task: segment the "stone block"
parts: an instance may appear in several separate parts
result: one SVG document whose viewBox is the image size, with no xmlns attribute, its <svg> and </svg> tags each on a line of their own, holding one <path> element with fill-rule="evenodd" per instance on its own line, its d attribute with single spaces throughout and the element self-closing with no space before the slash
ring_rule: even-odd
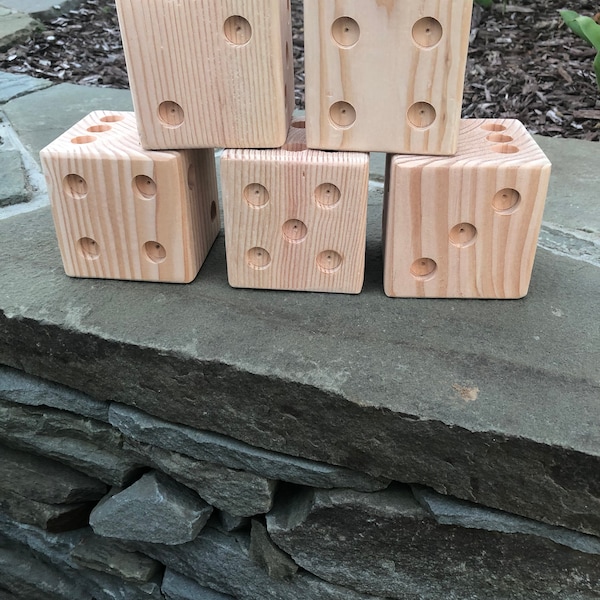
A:
<svg viewBox="0 0 600 600">
<path fill-rule="evenodd" d="M 127 112 L 96 111 L 84 118 L 39 152 L 48 187 L 57 235 L 65 272 L 70 276 L 187 283 L 195 278 L 219 231 L 218 193 L 213 151 L 151 152 L 140 149 L 135 114 Z"/>
<path fill-rule="evenodd" d="M 264 524 L 256 519 L 252 520 L 249 552 L 249 556 L 251 560 L 264 569 L 271 578 L 278 580 L 290 580 L 298 571 L 299 567 L 289 556 L 273 543 Z"/>
<path fill-rule="evenodd" d="M 99 500 L 107 491 L 107 485 L 98 480 L 94 479 L 59 462 L 37 455 L 16 450 L 0 445 L 0 493 L 7 491 L 35 501 L 51 504 L 68 504 L 80 502 L 87 502 Z"/>
<path fill-rule="evenodd" d="M 290 5 L 287 0 L 233 0 L 225 3 L 220 0 L 205 0 L 201 2 L 175 3 L 168 0 L 150 0 L 141 4 L 135 0 L 118 0 L 117 6 L 129 76 L 143 147 L 157 149 L 227 147 L 278 147 L 284 142 L 294 102 Z"/>
<path fill-rule="evenodd" d="M 228 278 L 232 287 L 347 293 L 357 294 L 362 290 L 364 278 L 369 167 L 367 153 L 328 153 L 307 149 L 304 119 L 298 119 L 292 123 L 286 142 L 281 148 L 272 150 L 226 150 L 221 157 L 221 168 Z"/>
<path fill-rule="evenodd" d="M 156 472 L 151 472 L 144 475 L 136 482 L 124 490 L 107 496 L 95 507 L 90 516 L 90 524 L 96 534 L 106 537 L 117 538 L 123 540 L 134 540 L 171 545 L 181 544 L 193 540 L 203 528 L 211 514 L 213 509 L 192 491 L 163 474 Z"/>
<path fill-rule="evenodd" d="M 123 436 L 115 429 L 101 422 L 78 416 L 68 412 L 44 407 L 40 408 L 15 404 L 10 402 L 0 401 L 0 439 L 6 445 L 53 459 L 106 483 L 119 486 L 123 485 L 130 481 L 139 470 L 139 463 L 132 457 L 123 452 Z"/>
<path fill-rule="evenodd" d="M 204 461 L 197 460 L 181 454 L 137 442 L 127 442 L 126 448 L 139 457 L 140 461 L 171 476 L 176 480 L 197 492 L 199 496 L 214 507 L 239 517 L 247 517 L 268 512 L 273 504 L 276 485 L 275 481 L 248 472 L 232 469 Z"/>
<path fill-rule="evenodd" d="M 110 423 L 122 432 L 128 438 L 195 458 L 199 460 L 225 466 L 233 469 L 247 471 L 270 479 L 323 488 L 343 487 L 366 491 L 373 491 L 385 488 L 390 482 L 384 478 L 376 478 L 345 468 L 309 460 L 251 446 L 245 443 L 217 433 L 198 430 L 188 426 L 168 422 L 131 407 L 113 403 L 110 408 L 109 417 Z"/>
<path fill-rule="evenodd" d="M 577 551 L 537 534 L 482 530 L 442 524 L 419 505 L 408 487 L 392 486 L 387 490 L 370 494 L 345 490 L 321 491 L 309 490 L 284 498 L 267 517 L 267 527 L 272 540 L 304 569 L 332 583 L 342 584 L 363 592 L 399 599 L 411 598 L 438 600 L 439 598 L 513 600 L 553 599 L 588 600 L 596 593 L 600 584 L 600 556 Z"/>
<path fill-rule="evenodd" d="M 522 124 L 516 120 L 470 119 L 461 122 L 459 146 L 456 156 L 443 158 L 394 156 L 388 158 L 384 212 L 384 288 L 387 295 L 393 297 L 494 298 L 520 298 L 526 295 L 529 287 L 551 170 L 550 162 Z"/>
<path fill-rule="evenodd" d="M 229 533 L 235 531 L 246 528 L 250 523 L 249 518 L 245 517 L 238 517 L 231 514 L 225 511 L 218 511 L 219 527 L 225 532 Z"/>
<path fill-rule="evenodd" d="M 4 72 L 0 72 L 0 104 L 3 104 L 13 99 L 51 86 L 53 83 L 45 79 L 35 78 L 27 75 Z M 21 3 L 22 0 L 15 0 Z M 6 0 L 2 3 L 6 5 Z"/>
<path fill-rule="evenodd" d="M 192 579 L 176 572 L 170 569 L 166 569 L 163 579 L 162 586 L 162 592 L 165 596 L 167 600 L 234 600 L 232 596 L 226 595 L 206 587 L 202 586 Z"/>
<path fill-rule="evenodd" d="M 305 31 L 306 112 L 308 147 L 330 150 L 374 151 L 415 154 L 453 154 L 456 148 L 471 20 L 472 0 L 461 0 L 450 3 L 441 3 L 436 0 L 409 2 L 397 0 L 344 0 L 340 2 L 323 2 L 319 0 L 306 0 L 305 5 Z"/>
<path fill-rule="evenodd" d="M 27 180 L 20 153 L 16 150 L 3 149 L 0 137 L 0 172 L 3 174 L 2 179 L 2 185 L 0 189 L 0 207 L 28 201 L 30 197 Z"/>
</svg>

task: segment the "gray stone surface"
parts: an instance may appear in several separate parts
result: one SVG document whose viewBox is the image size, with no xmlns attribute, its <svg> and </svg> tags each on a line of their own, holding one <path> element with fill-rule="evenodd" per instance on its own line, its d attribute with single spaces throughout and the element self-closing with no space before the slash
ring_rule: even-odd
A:
<svg viewBox="0 0 600 600">
<path fill-rule="evenodd" d="M 87 526 L 89 513 L 93 507 L 93 503 L 58 504 L 49 504 L 33 500 L 11 492 L 7 490 L 0 490 L 0 511 L 20 522 L 35 525 L 53 532 L 67 531 Z"/>
<path fill-rule="evenodd" d="M 0 51 L 3 51 L 20 42 L 28 38 L 33 31 L 41 27 L 40 23 L 26 14 L 0 5 Z"/>
<path fill-rule="evenodd" d="M 418 486 L 411 486 L 415 498 L 425 509 L 429 511 L 439 524 L 511 534 L 525 534 L 548 539 L 556 543 L 584 553 L 600 555 L 600 537 L 583 534 L 564 528 L 556 527 L 493 509 L 484 507 L 438 494 L 429 489 Z"/>
<path fill-rule="evenodd" d="M 223 531 L 228 532 L 232 532 L 247 527 L 250 523 L 249 518 L 243 517 L 239 517 L 231 514 L 225 511 L 219 511 L 218 514 L 219 522 L 219 526 Z"/>
<path fill-rule="evenodd" d="M 51 504 L 64 504 L 93 501 L 99 500 L 107 491 L 107 486 L 103 483 L 56 461 L 29 453 L 16 450 L 0 445 L 0 494 L 4 491 L 8 491 L 30 499 Z"/>
<path fill-rule="evenodd" d="M 251 445 L 404 481 L 417 482 L 454 496 L 589 533 L 600 533 L 600 491 L 595 473 L 600 469 L 600 431 L 597 401 L 600 391 L 599 269 L 587 263 L 539 251 L 529 296 L 521 301 L 487 302 L 385 299 L 381 289 L 380 204 L 376 197 L 370 207 L 366 283 L 360 297 L 233 290 L 227 285 L 223 240 L 218 240 L 195 283 L 185 286 L 68 279 L 63 275 L 48 210 L 9 219 L 0 224 L 7 259 L 0 264 L 3 292 L 0 298 L 0 362 L 82 389 L 95 397 L 131 405 L 163 419 L 227 435 Z"/>
<path fill-rule="evenodd" d="M 272 539 L 302 567 L 325 580 L 365 592 L 403 600 L 469 599 L 474 600 L 546 600 L 551 599 L 590 600 L 597 597 L 600 584 L 600 557 L 576 551 L 535 535 L 516 533 L 508 534 L 439 524 L 416 501 L 407 486 L 392 486 L 387 490 L 370 494 L 346 490 L 310 490 L 282 499 L 267 518 L 267 527 Z"/>
<path fill-rule="evenodd" d="M 104 422 L 108 422 L 109 403 L 98 401 L 80 392 L 25 373 L 16 369 L 0 366 L 0 399 L 32 406 L 46 406 L 75 413 L 80 416 L 87 417 Z"/>
<path fill-rule="evenodd" d="M 225 534 L 207 527 L 193 542 L 176 547 L 136 543 L 131 545 L 165 564 L 167 568 L 191 578 L 205 587 L 233 596 L 239 600 L 383 600 L 382 598 L 356 592 L 350 589 L 328 583 L 305 572 L 301 571 L 290 580 L 280 581 L 270 578 L 264 570 L 253 562 L 249 556 L 250 539 L 248 533 Z"/>
<path fill-rule="evenodd" d="M 171 450 L 201 460 L 223 465 L 233 469 L 249 471 L 268 478 L 321 488 L 346 487 L 364 491 L 373 491 L 383 489 L 389 484 L 389 480 L 377 479 L 348 469 L 286 455 L 254 447 L 239 441 L 211 432 L 201 431 L 185 426 L 167 422 L 130 407 L 113 403 L 110 408 L 109 421 L 126 436 L 145 443 Z"/>
<path fill-rule="evenodd" d="M 140 479 L 124 490 L 115 494 L 110 494 L 95 507 L 90 516 L 90 524 L 96 534 L 106 537 L 172 545 L 182 544 L 193 540 L 206 524 L 213 510 L 210 506 L 189 489 L 158 471 L 144 474 Z"/>
<path fill-rule="evenodd" d="M 2 147 L 2 142 L 0 137 L 0 173 L 2 173 L 2 184 L 0 187 L 0 207 L 27 201 L 30 196 L 27 186 L 27 181 L 20 154 L 17 150 L 4 150 Z"/>
<path fill-rule="evenodd" d="M 130 91 L 110 88 L 87 87 L 64 83 L 10 101 L 3 106 L 3 110 L 23 143 L 39 163 L 39 151 L 86 115 L 95 110 L 133 110 Z"/>
<path fill-rule="evenodd" d="M 83 0 L 2 0 L 2 5 L 9 7 L 34 16 L 40 19 L 45 19 L 79 6 L 83 4 Z"/>
<path fill-rule="evenodd" d="M 167 600 L 234 600 L 232 596 L 223 594 L 202 586 L 192 579 L 167 568 L 164 575 L 162 585 L 162 591 Z"/>
<path fill-rule="evenodd" d="M 0 104 L 21 96 L 50 87 L 53 83 L 45 79 L 35 78 L 27 75 L 4 72 L 0 72 Z M 3 4 L 7 3 L 3 0 Z"/>
<path fill-rule="evenodd" d="M 236 470 L 191 458 L 184 455 L 138 442 L 126 442 L 126 449 L 137 455 L 142 462 L 168 474 L 176 480 L 197 492 L 206 502 L 237 517 L 247 517 L 268 512 L 273 504 L 276 482 L 254 474 Z"/>
<path fill-rule="evenodd" d="M 68 412 L 42 407 L 30 407 L 0 400 L 0 439 L 7 445 L 54 459 L 104 482 L 114 485 L 122 485 L 130 480 L 139 469 L 139 464 L 122 450 L 123 436 L 115 429 L 101 422 L 78 416 Z"/>
<path fill-rule="evenodd" d="M 253 518 L 251 528 L 249 554 L 250 559 L 265 570 L 271 578 L 279 580 L 287 580 L 292 578 L 298 571 L 299 567 L 289 556 L 273 543 L 269 535 L 265 524 Z"/>
<path fill-rule="evenodd" d="M 156 561 L 138 552 L 133 552 L 123 549 L 121 545 L 110 539 L 106 539 L 96 535 L 89 535 L 73 548 L 71 555 L 74 562 L 80 566 L 119 577 L 125 581 L 135 583 L 146 583 L 160 574 L 163 569 L 162 565 Z"/>
</svg>

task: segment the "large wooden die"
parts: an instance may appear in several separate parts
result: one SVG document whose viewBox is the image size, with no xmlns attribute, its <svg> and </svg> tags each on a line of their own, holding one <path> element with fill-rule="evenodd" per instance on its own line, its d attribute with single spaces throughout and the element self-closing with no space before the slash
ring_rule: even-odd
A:
<svg viewBox="0 0 600 600">
<path fill-rule="evenodd" d="M 519 298 L 525 296 L 529 286 L 551 169 L 550 162 L 521 123 L 514 120 L 462 120 L 458 152 L 455 157 L 428 157 L 388 156 L 384 210 L 384 290 L 391 297 L 468 298 Z"/>
<path fill-rule="evenodd" d="M 307 139 L 309 148 L 437 155 L 451 155 L 456 151 L 472 10 L 472 0 L 339 0 L 335 1 L 305 0 L 305 62 Z"/>
<path fill-rule="evenodd" d="M 134 113 L 98 111 L 90 114 L 42 150 L 40 155 L 48 187 L 56 231 L 65 270 L 69 276 L 186 283 L 195 278 L 219 231 L 218 195 L 214 153 L 210 150 L 159 152 L 143 150 L 140 145 Z"/>
<path fill-rule="evenodd" d="M 294 86 L 291 23 L 291 10 L 287 0 L 116 0 L 131 89 L 143 147 L 153 149 L 208 148 L 215 147 L 237 148 L 241 147 L 266 148 L 280 147 L 285 141 L 294 105 Z"/>
<path fill-rule="evenodd" d="M 306 149 L 304 121 L 293 122 L 286 144 L 282 148 L 273 150 L 225 150 L 221 160 L 221 169 L 229 284 L 235 287 L 347 293 L 360 293 L 364 279 L 369 166 L 369 156 L 362 153 L 331 153 Z"/>
</svg>

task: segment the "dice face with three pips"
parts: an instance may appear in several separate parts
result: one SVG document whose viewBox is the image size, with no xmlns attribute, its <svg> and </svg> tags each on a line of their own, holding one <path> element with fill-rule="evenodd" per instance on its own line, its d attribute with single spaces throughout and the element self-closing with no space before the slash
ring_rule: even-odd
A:
<svg viewBox="0 0 600 600">
<path fill-rule="evenodd" d="M 339 0 L 333 1 L 305 0 L 305 32 L 306 115 L 308 147 L 321 149 L 440 155 L 450 155 L 456 151 L 472 10 L 472 0 L 441 1 L 437 0 Z"/>
<path fill-rule="evenodd" d="M 294 86 L 291 23 L 291 7 L 288 0 L 117 0 L 117 7 L 129 78 L 143 147 L 153 149 L 229 147 L 265 148 L 280 147 L 285 141 L 294 105 Z"/>
<path fill-rule="evenodd" d="M 359 153 L 333 153 L 306 149 L 304 120 L 293 121 L 286 143 L 278 150 L 225 150 L 221 160 L 221 167 L 228 277 L 233 287 L 349 293 L 360 293 L 364 280 L 369 164 L 368 154 Z"/>
<path fill-rule="evenodd" d="M 187 283 L 195 278 L 219 231 L 218 194 L 213 150 L 173 151 L 146 151 L 141 148 L 134 113 L 98 111 L 90 114 L 41 151 L 41 158 L 50 196 L 55 226 L 65 271 L 70 276 Z"/>
<path fill-rule="evenodd" d="M 550 174 L 550 163 L 535 141 L 520 122 L 513 120 L 462 120 L 458 151 L 454 157 L 388 156 L 384 208 L 384 288 L 387 295 L 395 297 L 465 298 L 521 298 L 528 291 Z"/>
</svg>

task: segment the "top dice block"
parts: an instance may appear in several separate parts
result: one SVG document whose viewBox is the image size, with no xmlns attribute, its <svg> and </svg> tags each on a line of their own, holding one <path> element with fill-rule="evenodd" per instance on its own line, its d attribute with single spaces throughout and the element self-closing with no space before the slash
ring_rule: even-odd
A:
<svg viewBox="0 0 600 600">
<path fill-rule="evenodd" d="M 331 150 L 378 151 L 392 153 L 450 155 L 456 152 L 473 0 L 339 0 L 333 1 L 305 0 L 305 56 L 307 141 L 310 148 Z"/>
<path fill-rule="evenodd" d="M 129 77 L 142 145 L 147 149 L 172 149 L 222 147 L 235 148 L 265 148 L 280 147 L 285 141 L 294 105 L 294 92 L 290 6 L 288 0 L 116 0 Z"/>
</svg>

